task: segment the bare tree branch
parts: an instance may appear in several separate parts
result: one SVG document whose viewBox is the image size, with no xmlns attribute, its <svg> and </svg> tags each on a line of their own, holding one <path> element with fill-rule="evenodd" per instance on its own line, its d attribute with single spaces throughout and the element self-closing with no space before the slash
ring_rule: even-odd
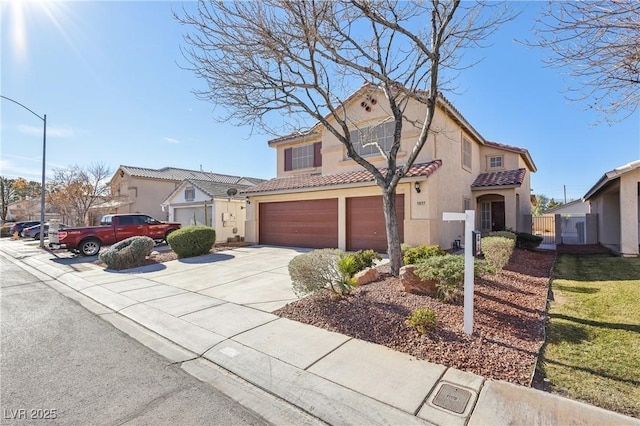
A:
<svg viewBox="0 0 640 426">
<path fill-rule="evenodd" d="M 551 55 L 546 61 L 550 66 L 568 70 L 568 74 L 573 80 L 568 89 L 568 98 L 573 101 L 585 102 L 588 109 L 594 109 L 602 113 L 605 119 L 610 122 L 620 121 L 637 111 L 640 100 L 640 2 L 624 0 L 608 0 L 599 2 L 550 2 L 542 18 L 538 20 L 535 32 L 538 39 L 526 42 L 530 46 L 542 47 L 549 50 Z"/>
</svg>

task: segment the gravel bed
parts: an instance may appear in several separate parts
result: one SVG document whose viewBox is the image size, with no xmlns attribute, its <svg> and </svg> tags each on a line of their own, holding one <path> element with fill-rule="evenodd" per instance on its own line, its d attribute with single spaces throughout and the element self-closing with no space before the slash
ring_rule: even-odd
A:
<svg viewBox="0 0 640 426">
<path fill-rule="evenodd" d="M 379 280 L 356 289 L 351 296 L 334 302 L 327 293 L 312 295 L 291 303 L 274 312 L 276 315 L 386 346 L 435 363 L 456 368 L 487 377 L 528 386 L 537 360 L 538 353 L 543 341 L 543 331 L 550 272 L 555 256 L 554 252 L 515 250 L 507 267 L 497 274 L 475 280 L 474 313 L 474 333 L 470 336 L 463 332 L 463 306 L 442 303 L 433 298 L 406 293 L 399 279 L 384 273 Z M 438 325 L 423 336 L 404 322 L 413 309 L 427 307 L 436 311 Z"/>
</svg>

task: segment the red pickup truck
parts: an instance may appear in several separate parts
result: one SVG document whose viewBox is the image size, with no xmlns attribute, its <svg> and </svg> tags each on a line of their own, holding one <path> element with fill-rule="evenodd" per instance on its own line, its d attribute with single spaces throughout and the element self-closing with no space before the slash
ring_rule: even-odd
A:
<svg viewBox="0 0 640 426">
<path fill-rule="evenodd" d="M 147 236 L 157 241 L 166 240 L 167 235 L 181 227 L 180 223 L 161 222 L 147 215 L 141 214 L 116 214 L 103 216 L 100 226 L 69 228 L 61 230 L 54 229 L 49 231 L 50 247 L 54 249 L 65 248 L 71 251 L 77 251 L 86 256 L 92 256 L 97 254 L 103 245 L 110 245 L 133 236 Z"/>
</svg>

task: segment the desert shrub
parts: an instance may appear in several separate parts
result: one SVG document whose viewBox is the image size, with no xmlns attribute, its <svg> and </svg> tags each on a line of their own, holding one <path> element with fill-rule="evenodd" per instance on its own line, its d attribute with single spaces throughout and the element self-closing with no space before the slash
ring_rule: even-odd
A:
<svg viewBox="0 0 640 426">
<path fill-rule="evenodd" d="M 374 266 L 376 260 L 381 260 L 382 258 L 379 254 L 374 251 L 369 249 L 370 250 L 360 250 L 354 253 L 350 253 L 346 256 L 350 256 L 354 258 L 355 268 L 355 273 L 356 273 L 371 267 Z"/>
<path fill-rule="evenodd" d="M 422 260 L 434 256 L 440 256 L 446 253 L 437 245 L 428 246 L 426 245 L 420 245 L 420 246 L 411 248 L 406 251 L 403 256 L 403 260 L 405 265 L 417 264 Z"/>
<path fill-rule="evenodd" d="M 421 334 L 425 334 L 428 328 L 430 329 L 435 327 L 437 324 L 437 318 L 436 313 L 432 309 L 426 308 L 419 308 L 412 311 L 405 322 L 407 326 L 415 327 L 417 331 Z"/>
<path fill-rule="evenodd" d="M 516 233 L 509 231 L 494 231 L 487 234 L 487 237 L 502 237 L 511 239 L 515 241 L 517 237 Z"/>
<path fill-rule="evenodd" d="M 327 289 L 331 290 L 336 295 L 341 296 L 350 293 L 356 281 L 347 274 L 354 269 L 354 259 L 346 256 L 345 257 L 343 252 L 337 249 L 321 249 L 302 254 L 295 257 L 289 263 L 288 268 L 292 283 L 294 292 L 299 296 L 317 292 Z"/>
<path fill-rule="evenodd" d="M 410 244 L 406 243 L 401 243 L 401 251 L 404 257 L 405 252 L 413 247 Z"/>
<path fill-rule="evenodd" d="M 496 236 L 482 237 L 481 244 L 481 249 L 486 260 L 497 270 L 502 270 L 507 265 L 515 247 L 516 240 L 511 238 Z"/>
<path fill-rule="evenodd" d="M 534 235 L 529 233 L 519 232 L 517 235 L 517 241 L 516 243 L 518 247 L 526 249 L 534 249 L 538 247 L 543 241 L 543 237 Z"/>
<path fill-rule="evenodd" d="M 143 265 L 147 256 L 150 254 L 154 246 L 154 240 L 145 236 L 134 236 L 119 242 L 104 250 L 99 255 L 99 259 L 105 263 L 109 268 L 118 270 L 131 268 Z"/>
<path fill-rule="evenodd" d="M 187 226 L 172 232 L 167 237 L 167 242 L 179 258 L 187 258 L 206 254 L 210 252 L 215 242 L 216 235 L 215 230 L 211 227 L 200 225 L 195 226 Z"/>
<path fill-rule="evenodd" d="M 436 286 L 438 293 L 438 298 L 443 301 L 449 303 L 456 303 L 460 301 L 463 295 L 464 277 L 464 266 L 465 260 L 463 255 L 454 255 L 447 254 L 439 256 L 434 256 L 424 259 L 417 264 L 416 273 L 422 280 L 437 280 Z M 487 262 L 483 260 L 474 259 L 474 276 L 481 276 L 488 273 L 494 272 L 494 268 Z"/>
</svg>

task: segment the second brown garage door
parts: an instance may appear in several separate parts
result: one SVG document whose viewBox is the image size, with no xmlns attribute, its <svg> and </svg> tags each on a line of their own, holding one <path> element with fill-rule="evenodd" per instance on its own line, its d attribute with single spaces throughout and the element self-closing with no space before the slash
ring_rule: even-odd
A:
<svg viewBox="0 0 640 426">
<path fill-rule="evenodd" d="M 318 248 L 336 248 L 338 244 L 338 199 L 323 199 L 321 200 L 311 200 L 284 202 L 263 203 L 259 204 L 259 244 L 301 247 Z"/>
<path fill-rule="evenodd" d="M 347 236 L 346 247 L 348 251 L 354 251 L 362 249 L 372 249 L 379 252 L 387 252 L 387 242 L 383 206 L 383 201 L 381 196 L 374 196 L 368 197 L 347 198 L 346 203 L 347 216 L 346 229 Z M 396 196 L 396 212 L 400 238 L 400 242 L 404 242 L 404 195 L 401 194 Z"/>
</svg>

